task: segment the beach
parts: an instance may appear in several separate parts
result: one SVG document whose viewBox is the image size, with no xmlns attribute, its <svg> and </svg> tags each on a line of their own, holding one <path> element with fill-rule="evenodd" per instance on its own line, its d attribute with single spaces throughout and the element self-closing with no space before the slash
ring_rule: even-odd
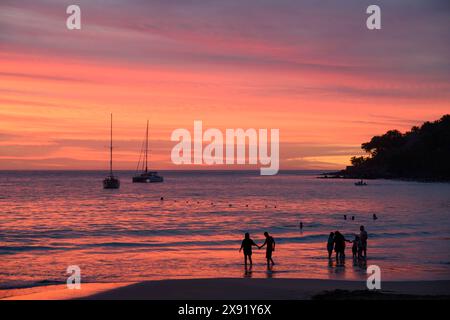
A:
<svg viewBox="0 0 450 320">
<path fill-rule="evenodd" d="M 136 283 L 94 284 L 83 284 L 80 290 L 67 290 L 64 285 L 50 286 L 38 288 L 32 293 L 27 293 L 15 291 L 9 293 L 15 295 L 4 298 L 12 300 L 71 299 L 106 300 L 299 300 L 322 299 L 366 299 L 372 297 L 366 287 L 366 283 L 362 281 L 354 281 L 311 279 L 252 279 L 217 278 L 213 279 L 194 279 L 146 281 Z M 376 293 L 378 299 L 402 298 L 407 299 L 422 298 L 450 298 L 450 281 L 387 281 L 382 283 L 382 289 Z"/>
</svg>

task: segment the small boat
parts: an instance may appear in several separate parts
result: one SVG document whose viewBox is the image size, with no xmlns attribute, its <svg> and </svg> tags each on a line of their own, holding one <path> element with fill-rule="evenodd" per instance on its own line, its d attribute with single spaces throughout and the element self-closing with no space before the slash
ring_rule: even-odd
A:
<svg viewBox="0 0 450 320">
<path fill-rule="evenodd" d="M 103 181 L 103 188 L 106 189 L 119 189 L 120 187 L 120 180 L 116 177 L 114 176 L 112 168 L 113 159 L 112 156 L 112 151 L 113 147 L 112 142 L 112 113 L 111 116 L 111 124 L 110 143 L 110 174 Z"/>
<path fill-rule="evenodd" d="M 368 184 L 366 183 L 362 180 L 361 180 L 357 182 L 355 182 L 355 186 L 365 186 Z"/>
<path fill-rule="evenodd" d="M 107 177 L 103 180 L 103 185 L 104 189 L 119 189 L 120 187 L 120 180 L 114 176 L 111 175 Z"/>
<path fill-rule="evenodd" d="M 145 148 L 141 148 L 141 151 L 137 167 L 137 171 L 135 176 L 133 176 L 132 181 L 134 183 L 151 183 L 162 182 L 164 181 L 163 177 L 159 175 L 156 171 L 148 171 L 148 141 L 149 127 L 149 123 L 147 120 L 147 125 L 145 141 Z M 141 173 L 137 172 L 141 169 Z"/>
</svg>

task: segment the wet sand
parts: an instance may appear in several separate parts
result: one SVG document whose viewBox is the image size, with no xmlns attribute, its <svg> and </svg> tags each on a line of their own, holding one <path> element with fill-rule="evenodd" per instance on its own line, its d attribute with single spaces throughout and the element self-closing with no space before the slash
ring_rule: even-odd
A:
<svg viewBox="0 0 450 320">
<path fill-rule="evenodd" d="M 322 280 L 316 279 L 268 279 L 217 278 L 213 279 L 197 279 L 146 281 L 137 283 L 93 284 L 82 284 L 82 290 L 67 290 L 64 285 L 41 287 L 35 292 L 30 293 L 22 292 L 10 292 L 11 296 L 7 299 L 21 300 L 26 299 L 52 299 L 127 300 L 131 299 L 144 300 L 229 300 L 233 299 L 240 300 L 287 300 L 310 299 L 362 299 L 371 298 L 375 299 L 440 298 L 450 298 L 450 280 L 440 281 L 396 281 L 382 282 L 382 290 L 375 295 L 367 295 L 366 283 L 361 281 Z"/>
<path fill-rule="evenodd" d="M 0 290 L 0 300 L 65 300 L 82 298 L 102 292 L 106 292 L 113 289 L 118 288 L 132 284 L 133 283 L 85 283 L 87 284 L 82 284 L 80 289 L 69 290 L 65 284 L 52 285 L 15 289 L 8 289 Z"/>
</svg>

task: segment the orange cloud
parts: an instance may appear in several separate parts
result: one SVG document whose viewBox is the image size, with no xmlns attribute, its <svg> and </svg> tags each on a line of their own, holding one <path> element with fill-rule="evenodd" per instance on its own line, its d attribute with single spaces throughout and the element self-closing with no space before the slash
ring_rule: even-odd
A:
<svg viewBox="0 0 450 320">
<path fill-rule="evenodd" d="M 314 19 L 315 6 L 281 2 L 275 11 L 263 5 L 242 4 L 240 12 L 233 11 L 233 4 L 216 3 L 200 8 L 193 16 L 183 2 L 177 3 L 178 9 L 162 4 L 141 4 L 127 8 L 107 8 L 103 11 L 89 2 L 81 2 L 81 7 L 90 18 L 78 33 L 70 33 L 61 26 L 58 8 L 51 4 L 36 6 L 33 2 L 0 5 L 0 22 L 9 32 L 2 37 L 0 60 L 0 169 L 35 168 L 98 169 L 104 167 L 107 154 L 109 112 L 114 114 L 114 137 L 116 141 L 116 168 L 133 169 L 144 133 L 146 119 L 150 119 L 150 135 L 152 150 L 152 166 L 163 169 L 173 167 L 170 161 L 170 135 L 173 129 L 184 128 L 192 130 L 193 120 L 202 120 L 206 127 L 225 128 L 279 128 L 281 141 L 281 168 L 338 168 L 348 164 L 349 157 L 359 151 L 360 144 L 372 136 L 393 128 L 404 130 L 423 121 L 436 119 L 449 110 L 450 103 L 448 61 L 448 45 L 439 40 L 445 30 L 414 29 L 413 36 L 404 33 L 409 21 L 396 22 L 396 29 L 373 36 L 351 21 L 357 11 L 352 4 L 345 13 L 331 8 L 321 12 L 330 19 L 326 21 Z M 336 15 L 345 18 L 346 23 L 337 23 Z M 248 19 L 243 13 L 253 14 L 253 19 Z M 436 16 L 430 15 L 430 19 L 442 19 Z M 334 20 L 335 28 L 329 26 Z M 401 10 L 393 5 L 392 10 Z"/>
</svg>

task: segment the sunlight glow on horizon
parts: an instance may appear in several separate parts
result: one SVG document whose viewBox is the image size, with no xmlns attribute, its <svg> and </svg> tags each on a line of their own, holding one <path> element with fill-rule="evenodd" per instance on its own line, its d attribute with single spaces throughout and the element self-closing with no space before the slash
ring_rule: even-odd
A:
<svg viewBox="0 0 450 320">
<path fill-rule="evenodd" d="M 151 167 L 158 169 L 200 169 L 196 166 L 178 167 L 170 162 L 170 150 L 176 143 L 170 141 L 171 132 L 179 127 L 193 131 L 193 120 L 202 120 L 206 128 L 256 128 L 280 128 L 281 169 L 338 169 L 348 165 L 351 156 L 361 154 L 360 144 L 390 129 L 406 130 L 425 121 L 435 120 L 450 111 L 450 88 L 448 60 L 449 43 L 442 43 L 450 31 L 431 26 L 424 30 L 407 20 L 400 22 L 393 17 L 404 9 L 398 4 L 385 4 L 392 15 L 386 15 L 382 32 L 369 34 L 363 27 L 357 2 L 351 2 L 343 13 L 333 4 L 319 12 L 329 20 L 319 18 L 318 9 L 308 1 L 297 5 L 282 1 L 276 11 L 266 4 L 256 5 L 253 0 L 242 5 L 242 12 L 235 11 L 234 2 L 197 5 L 179 2 L 172 6 L 158 2 L 121 4 L 100 14 L 98 2 L 79 1 L 85 17 L 83 28 L 77 33 L 63 29 L 64 11 L 54 2 L 49 0 L 40 8 L 32 1 L 0 4 L 0 22 L 7 31 L 0 40 L 0 169 L 103 169 L 107 167 L 109 136 L 109 114 L 114 113 L 115 169 L 134 169 L 144 134 L 146 119 L 150 120 Z M 449 21 L 430 5 L 422 19 Z M 244 12 L 252 12 L 255 19 L 247 20 Z"/>
</svg>

